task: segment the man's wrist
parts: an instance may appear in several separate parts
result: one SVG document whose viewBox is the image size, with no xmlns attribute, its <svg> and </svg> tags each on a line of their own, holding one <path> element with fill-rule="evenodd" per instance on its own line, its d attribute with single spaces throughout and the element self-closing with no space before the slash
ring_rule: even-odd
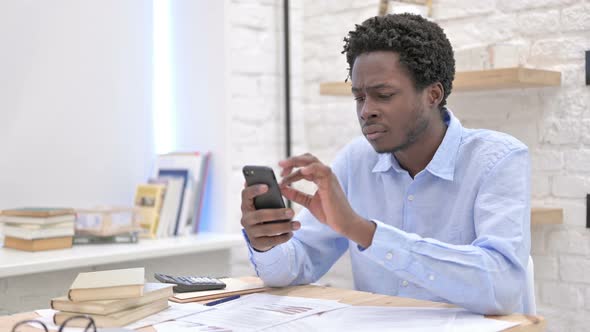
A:
<svg viewBox="0 0 590 332">
<path fill-rule="evenodd" d="M 367 248 L 371 245 L 376 229 L 376 224 L 372 221 L 359 216 L 353 220 L 347 228 L 343 235 L 347 238 L 351 240 L 356 243 L 362 247 Z"/>
</svg>

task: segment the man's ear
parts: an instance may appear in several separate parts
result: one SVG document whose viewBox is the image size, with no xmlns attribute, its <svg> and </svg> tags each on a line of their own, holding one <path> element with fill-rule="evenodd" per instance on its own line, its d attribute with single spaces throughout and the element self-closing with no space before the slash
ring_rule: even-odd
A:
<svg viewBox="0 0 590 332">
<path fill-rule="evenodd" d="M 438 108 L 444 96 L 444 89 L 441 83 L 440 82 L 436 82 L 427 87 L 427 101 L 429 106 L 433 108 Z"/>
</svg>

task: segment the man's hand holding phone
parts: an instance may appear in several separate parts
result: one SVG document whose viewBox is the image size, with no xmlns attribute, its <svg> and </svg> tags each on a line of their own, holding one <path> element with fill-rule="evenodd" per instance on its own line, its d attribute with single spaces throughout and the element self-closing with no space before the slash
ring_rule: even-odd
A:
<svg viewBox="0 0 590 332">
<path fill-rule="evenodd" d="M 284 207 L 280 190 L 271 168 L 266 167 L 256 166 L 246 166 L 243 170 L 246 181 L 246 186 L 242 191 L 242 201 L 241 208 L 242 214 L 241 223 L 249 239 L 251 245 L 255 250 L 263 252 L 269 250 L 275 246 L 288 241 L 293 235 L 293 231 L 299 229 L 301 225 L 296 221 L 289 221 L 295 215 L 292 209 Z"/>
</svg>

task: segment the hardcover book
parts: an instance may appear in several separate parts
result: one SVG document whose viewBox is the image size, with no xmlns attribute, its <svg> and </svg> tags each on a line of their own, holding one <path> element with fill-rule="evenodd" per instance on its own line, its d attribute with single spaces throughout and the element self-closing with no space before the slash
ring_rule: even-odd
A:
<svg viewBox="0 0 590 332">
<path fill-rule="evenodd" d="M 137 307 L 117 312 L 107 315 L 100 315 L 92 314 L 90 315 L 93 319 L 98 327 L 122 327 L 138 320 L 154 314 L 168 308 L 168 300 L 165 298 Z M 58 325 L 62 324 L 67 319 L 73 316 L 79 315 L 80 313 L 60 311 L 54 314 L 54 323 Z M 67 326 L 78 327 L 85 327 L 88 323 L 83 320 L 72 320 L 70 325 L 70 321 Z"/>
<path fill-rule="evenodd" d="M 81 301 L 106 300 L 122 299 L 143 296 L 145 268 L 132 268 L 128 269 L 111 270 L 81 273 L 76 278 L 69 289 L 68 296 L 69 299 L 76 302 Z"/>
<path fill-rule="evenodd" d="M 3 216 L 14 216 L 35 217 L 39 217 L 43 218 L 55 216 L 70 215 L 75 214 L 74 210 L 70 208 L 59 208 L 37 207 L 24 207 L 22 208 L 10 209 L 1 211 Z"/>
<path fill-rule="evenodd" d="M 28 240 L 61 237 L 70 237 L 74 236 L 74 222 L 68 222 L 64 223 L 52 224 L 47 225 L 25 224 L 5 224 L 1 232 L 6 236 L 8 236 Z"/>
<path fill-rule="evenodd" d="M 159 299 L 167 298 L 173 295 L 173 284 L 153 283 L 146 283 L 144 287 L 144 294 L 139 297 L 124 299 L 75 302 L 70 300 L 66 297 L 59 297 L 51 300 L 51 308 L 55 310 L 88 314 L 108 315 L 117 312 L 144 305 L 155 301 Z"/>
<path fill-rule="evenodd" d="M 168 185 L 166 189 L 166 196 L 164 201 L 164 205 L 162 209 L 162 215 L 166 214 L 167 220 L 164 222 L 168 235 L 178 235 L 180 227 L 182 227 L 182 211 L 185 203 L 187 191 L 187 186 L 189 183 L 190 175 L 188 170 L 178 170 L 160 169 L 158 173 L 158 179 L 168 179 Z M 172 200 L 178 200 L 174 203 L 175 207 L 173 212 L 171 212 L 172 208 L 167 207 L 169 201 L 172 206 Z"/>
<path fill-rule="evenodd" d="M 165 194 L 165 185 L 159 184 L 142 184 L 137 186 L 135 197 L 135 206 L 138 210 L 141 217 L 139 223 L 143 231 L 141 234 L 142 237 L 156 238 L 160 214 Z"/>
<path fill-rule="evenodd" d="M 30 240 L 6 236 L 4 239 L 4 247 L 9 248 L 33 252 L 40 251 L 61 249 L 70 248 L 72 247 L 72 236 L 37 239 Z"/>
<path fill-rule="evenodd" d="M 66 208 L 52 208 L 30 207 L 28 208 L 21 208 L 5 210 L 0 213 L 0 222 L 11 223 L 41 224 L 41 225 L 67 222 L 74 222 L 76 218 L 74 210 Z"/>
</svg>

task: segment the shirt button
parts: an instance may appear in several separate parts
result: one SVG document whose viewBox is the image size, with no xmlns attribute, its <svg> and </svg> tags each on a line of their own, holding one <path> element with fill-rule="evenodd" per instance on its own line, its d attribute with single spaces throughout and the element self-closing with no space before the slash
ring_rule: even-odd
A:
<svg viewBox="0 0 590 332">
<path fill-rule="evenodd" d="M 409 201 L 413 201 L 415 197 L 413 196 L 415 195 L 409 195 L 408 198 Z"/>
<path fill-rule="evenodd" d="M 408 286 L 408 281 L 407 280 L 403 280 L 402 282 L 402 286 L 404 287 Z"/>
<path fill-rule="evenodd" d="M 433 281 L 435 279 L 434 275 L 430 275 L 429 278 L 429 280 Z"/>
<path fill-rule="evenodd" d="M 393 254 L 390 252 L 388 252 L 385 257 L 387 260 L 391 260 L 393 258 Z"/>
</svg>

